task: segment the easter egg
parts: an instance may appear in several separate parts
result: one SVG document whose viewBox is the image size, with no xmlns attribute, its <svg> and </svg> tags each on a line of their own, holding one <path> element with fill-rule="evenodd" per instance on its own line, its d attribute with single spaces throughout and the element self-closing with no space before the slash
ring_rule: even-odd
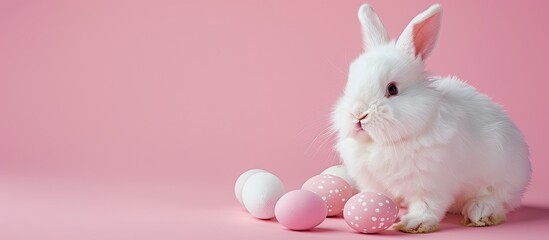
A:
<svg viewBox="0 0 549 240">
<path fill-rule="evenodd" d="M 326 217 L 327 211 L 326 204 L 319 196 L 312 192 L 305 190 L 294 190 L 283 195 L 278 201 L 275 207 L 275 215 L 279 223 L 291 230 L 307 230 L 315 227 L 322 223 Z"/>
<path fill-rule="evenodd" d="M 351 186 L 343 179 L 339 177 L 332 175 L 325 174 L 321 174 L 313 177 L 308 180 L 303 184 L 302 189 L 311 191 L 321 197 L 321 199 L 325 201 L 327 208 L 327 216 L 333 216 L 337 215 L 341 213 L 344 207 L 347 200 L 353 195 L 353 191 Z"/>
<path fill-rule="evenodd" d="M 353 179 L 349 176 L 345 166 L 341 165 L 334 165 L 324 170 L 321 174 L 328 174 L 332 175 L 337 176 L 343 179 L 349 183 L 353 189 L 354 194 L 358 193 L 359 192 Z"/>
<path fill-rule="evenodd" d="M 271 173 L 267 172 L 258 172 L 249 177 L 242 189 L 242 200 L 245 207 L 252 216 L 261 219 L 269 219 L 274 217 L 274 210 L 277 200 L 286 192 L 283 184 L 279 178 Z"/>
<path fill-rule="evenodd" d="M 347 202 L 344 208 L 344 219 L 350 227 L 359 232 L 366 233 L 376 233 L 384 230 L 390 227 L 394 223 L 397 218 L 398 212 L 399 210 L 396 204 L 388 197 L 379 193 L 367 192 L 362 192 L 355 195 L 350 199 Z"/>
<path fill-rule="evenodd" d="M 266 172 L 265 170 L 261 169 L 251 169 L 241 174 L 238 178 L 235 184 L 235 188 L 234 189 L 235 195 L 239 203 L 243 204 L 242 199 L 242 189 L 245 183 L 248 179 L 250 177 L 254 174 L 260 172 Z"/>
</svg>

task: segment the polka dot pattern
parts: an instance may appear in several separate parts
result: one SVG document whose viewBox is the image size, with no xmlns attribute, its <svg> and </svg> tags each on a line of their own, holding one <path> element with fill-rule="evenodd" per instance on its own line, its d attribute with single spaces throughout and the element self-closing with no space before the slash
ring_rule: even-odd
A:
<svg viewBox="0 0 549 240">
<path fill-rule="evenodd" d="M 326 174 L 322 174 L 313 177 L 308 180 L 303 184 L 302 189 L 307 190 L 313 192 L 322 198 L 325 202 L 327 206 L 327 216 L 333 216 L 337 215 L 341 213 L 347 201 L 353 194 L 353 190 L 351 186 L 343 179 L 339 177 L 331 175 Z"/>
<path fill-rule="evenodd" d="M 348 225 L 358 232 L 367 233 L 376 233 L 384 230 L 390 227 L 395 222 L 399 210 L 396 204 L 389 198 L 379 193 L 367 192 L 363 192 L 355 195 L 349 199 L 344 207 L 344 218 Z"/>
</svg>

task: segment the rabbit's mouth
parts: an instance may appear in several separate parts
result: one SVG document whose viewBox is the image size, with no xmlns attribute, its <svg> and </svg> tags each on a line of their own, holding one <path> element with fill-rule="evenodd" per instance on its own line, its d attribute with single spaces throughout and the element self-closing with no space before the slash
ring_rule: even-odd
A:
<svg viewBox="0 0 549 240">
<path fill-rule="evenodd" d="M 361 131 L 365 131 L 363 127 L 361 122 L 360 121 L 356 123 L 355 126 L 355 130 L 360 132 Z"/>
<path fill-rule="evenodd" d="M 364 127 L 364 126 L 362 123 L 358 122 L 359 123 L 355 123 L 355 129 L 353 135 L 354 138 L 359 140 L 366 141 L 371 141 L 371 138 L 369 134 Z"/>
<path fill-rule="evenodd" d="M 368 113 L 366 112 L 364 112 L 360 114 L 351 114 L 354 118 L 352 122 L 355 124 L 355 131 L 357 132 L 361 132 L 365 131 L 364 126 L 363 128 L 364 122 L 365 122 L 368 115 Z"/>
</svg>

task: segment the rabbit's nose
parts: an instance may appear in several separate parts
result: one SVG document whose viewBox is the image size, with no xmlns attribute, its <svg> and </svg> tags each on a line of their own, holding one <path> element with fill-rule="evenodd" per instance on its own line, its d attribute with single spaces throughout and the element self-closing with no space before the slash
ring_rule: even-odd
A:
<svg viewBox="0 0 549 240">
<path fill-rule="evenodd" d="M 358 119 L 358 121 L 360 121 L 364 119 L 368 116 L 368 113 L 364 112 L 366 113 L 363 113 L 357 117 Z"/>
<path fill-rule="evenodd" d="M 362 102 L 358 102 L 353 105 L 351 110 L 354 116 L 355 115 L 358 119 L 358 116 L 361 116 L 367 110 L 367 106 L 363 103 Z"/>
<path fill-rule="evenodd" d="M 353 119 L 352 122 L 357 123 L 359 123 L 368 116 L 368 113 L 366 112 L 365 112 L 358 114 L 354 114 L 353 112 L 352 116 L 354 117 L 354 121 Z"/>
</svg>

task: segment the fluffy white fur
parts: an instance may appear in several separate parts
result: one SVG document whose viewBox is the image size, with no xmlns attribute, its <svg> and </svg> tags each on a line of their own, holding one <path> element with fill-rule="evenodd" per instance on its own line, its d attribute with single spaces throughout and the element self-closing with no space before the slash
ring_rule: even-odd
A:
<svg viewBox="0 0 549 240">
<path fill-rule="evenodd" d="M 396 42 L 390 41 L 383 24 L 370 6 L 364 5 L 359 8 L 359 18 L 362 27 L 365 52 L 351 64 L 346 88 L 333 113 L 333 125 L 338 137 L 336 147 L 350 176 L 354 179 L 362 191 L 372 191 L 384 193 L 409 209 L 401 218 L 396 228 L 402 231 L 414 233 L 435 231 L 446 212 L 463 213 L 467 226 L 486 226 L 502 222 L 508 212 L 520 205 L 521 197 L 529 181 L 531 173 L 528 148 L 521 133 L 500 106 L 467 84 L 454 77 L 430 78 L 424 69 L 424 61 L 434 47 L 440 25 L 441 9 L 439 5 L 434 5 L 413 19 Z M 396 83 L 399 93 L 395 96 L 387 96 L 387 85 L 392 82 Z"/>
</svg>

